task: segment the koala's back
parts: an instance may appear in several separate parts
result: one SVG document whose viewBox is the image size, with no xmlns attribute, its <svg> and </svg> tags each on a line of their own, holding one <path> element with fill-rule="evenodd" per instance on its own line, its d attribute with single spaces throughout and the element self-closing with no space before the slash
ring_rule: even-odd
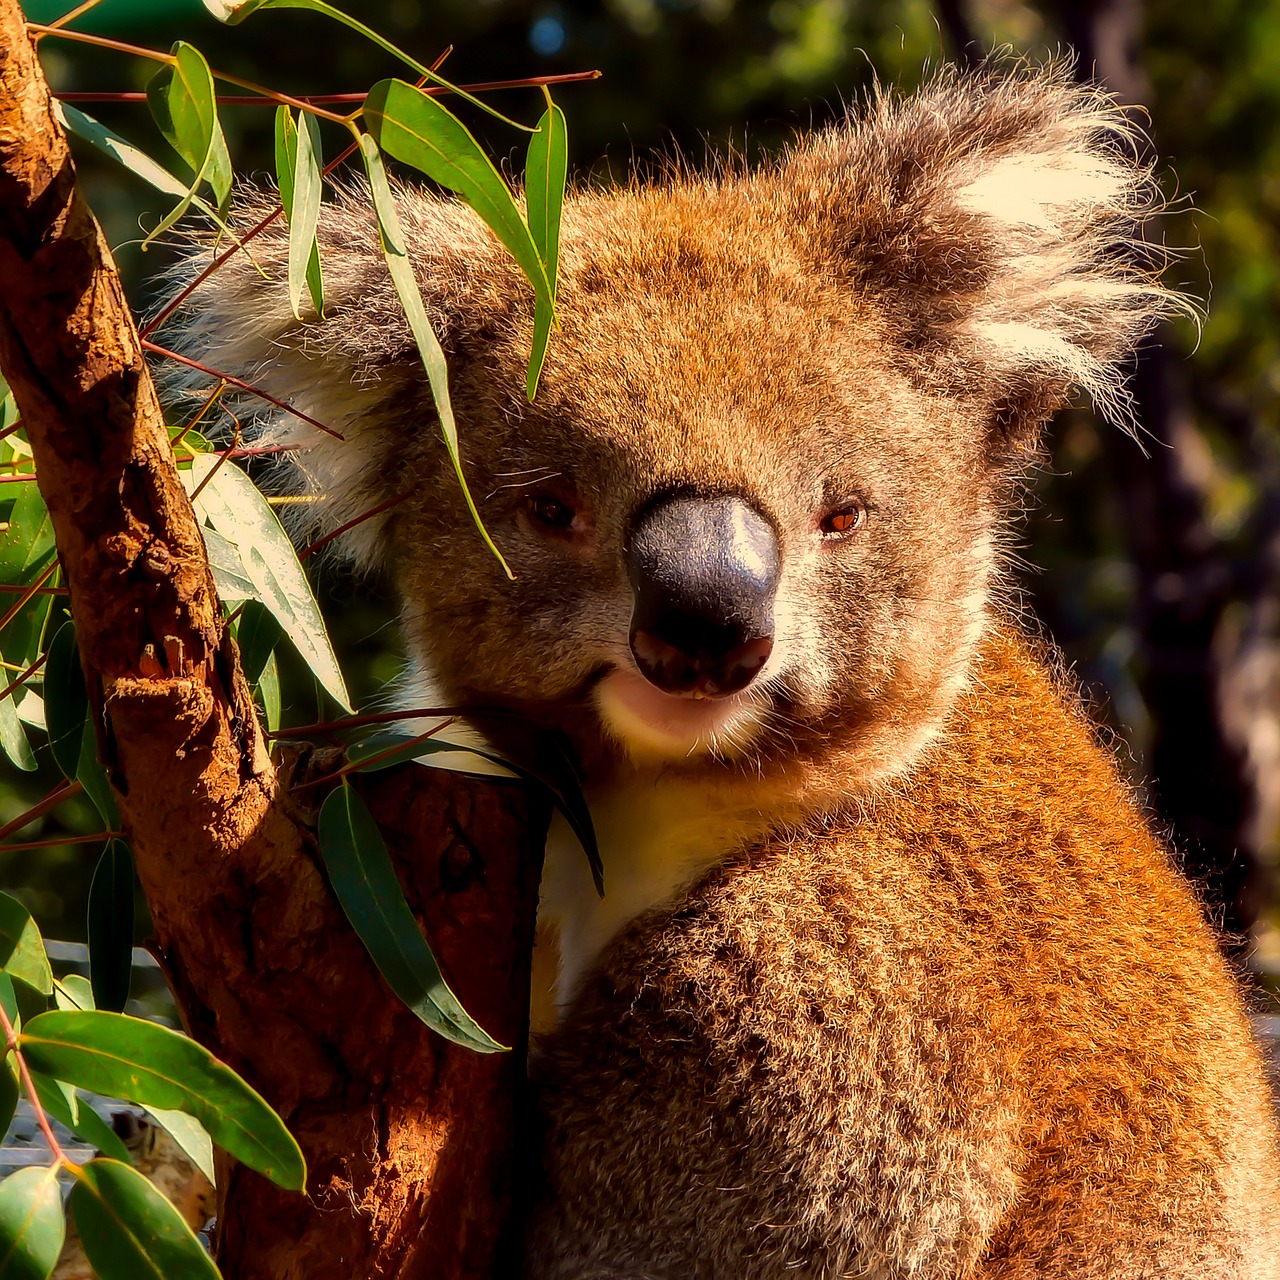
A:
<svg viewBox="0 0 1280 1280">
<path fill-rule="evenodd" d="M 944 736 L 914 774 L 860 812 L 738 854 L 668 906 L 640 918 L 612 944 L 536 1060 L 545 1122 L 547 1200 L 534 1219 L 530 1273 L 538 1277 L 843 1277 L 1269 1277 L 1280 1275 L 1276 1135 L 1261 1067 L 1239 999 L 1196 902 L 1139 815 L 1107 756 L 1018 641 L 993 638 Z"/>
</svg>

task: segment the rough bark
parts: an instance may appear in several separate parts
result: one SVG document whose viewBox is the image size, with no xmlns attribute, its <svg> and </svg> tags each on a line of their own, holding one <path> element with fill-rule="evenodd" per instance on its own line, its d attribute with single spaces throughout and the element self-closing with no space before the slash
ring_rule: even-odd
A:
<svg viewBox="0 0 1280 1280">
<path fill-rule="evenodd" d="M 536 833 L 545 816 L 519 789 L 434 772 L 425 786 L 419 769 L 382 778 L 369 797 L 376 813 L 391 822 L 407 892 L 423 913 L 446 972 L 487 1028 L 517 1053 L 483 1059 L 429 1034 L 388 992 L 341 915 L 317 860 L 307 821 L 269 757 L 212 583 L 197 523 L 181 485 L 132 320 L 102 234 L 77 191 L 72 162 L 15 0 L 0 0 L 0 364 L 25 421 L 70 595 L 95 725 L 155 923 L 157 941 L 192 1033 L 253 1081 L 292 1126 L 309 1161 L 308 1195 L 291 1197 L 244 1170 L 225 1170 L 220 1191 L 220 1260 L 229 1279 L 328 1275 L 437 1278 L 493 1275 L 503 1218 L 527 998 L 527 965 L 538 872 Z"/>
</svg>

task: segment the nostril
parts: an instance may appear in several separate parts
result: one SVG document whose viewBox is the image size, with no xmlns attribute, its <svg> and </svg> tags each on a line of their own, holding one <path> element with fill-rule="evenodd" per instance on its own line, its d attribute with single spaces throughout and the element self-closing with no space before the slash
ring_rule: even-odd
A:
<svg viewBox="0 0 1280 1280">
<path fill-rule="evenodd" d="M 729 651 L 720 661 L 717 681 L 718 689 L 706 691 L 710 694 L 728 695 L 739 691 L 751 683 L 767 663 L 773 647 L 772 637 L 764 636 L 749 640 Z"/>
<path fill-rule="evenodd" d="M 772 650 L 772 637 L 757 637 L 725 648 L 688 652 L 647 629 L 634 629 L 631 635 L 631 648 L 641 674 L 652 684 L 668 693 L 712 697 L 724 697 L 740 691 L 752 681 L 766 664 Z"/>
</svg>

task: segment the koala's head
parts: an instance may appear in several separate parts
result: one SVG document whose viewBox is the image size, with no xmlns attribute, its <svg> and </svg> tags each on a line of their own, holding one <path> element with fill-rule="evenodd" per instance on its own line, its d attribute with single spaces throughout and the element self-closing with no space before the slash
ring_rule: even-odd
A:
<svg viewBox="0 0 1280 1280">
<path fill-rule="evenodd" d="M 569 732 L 589 770 L 656 762 L 679 769 L 770 769 L 838 747 L 872 778 L 903 765 L 936 728 L 962 685 L 987 618 L 1002 508 L 1047 416 L 1078 386 L 1109 411 L 1124 408 L 1119 367 L 1169 301 L 1133 237 L 1158 200 L 1123 118 L 1101 94 L 1073 86 L 1061 69 L 1005 75 L 944 75 L 908 101 L 879 100 L 865 116 L 806 139 L 770 166 L 571 197 L 564 210 L 558 317 L 536 401 L 523 396 L 534 303 L 519 270 L 467 207 L 406 190 L 400 198 L 410 253 L 448 359 L 465 471 L 485 524 L 516 575 L 509 583 L 475 531 L 448 463 L 427 384 L 387 274 L 367 204 L 351 196 L 329 206 L 320 231 L 329 302 L 324 320 L 300 326 L 286 303 L 283 231 L 258 240 L 273 283 L 235 259 L 195 295 L 183 321 L 186 351 L 248 380 L 344 433 L 340 442 L 276 415 L 274 435 L 309 445 L 298 466 L 335 525 L 392 497 L 409 496 L 351 536 L 357 560 L 390 562 L 399 585 L 409 643 L 455 704 L 512 709 Z"/>
</svg>

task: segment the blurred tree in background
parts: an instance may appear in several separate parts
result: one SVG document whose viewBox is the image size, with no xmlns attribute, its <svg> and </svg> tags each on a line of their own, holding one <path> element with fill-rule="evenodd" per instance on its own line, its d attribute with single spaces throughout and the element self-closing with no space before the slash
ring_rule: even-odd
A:
<svg viewBox="0 0 1280 1280">
<path fill-rule="evenodd" d="M 1029 517 L 1017 577 L 1022 597 L 1058 640 L 1102 717 L 1129 746 L 1130 768 L 1232 930 L 1246 929 L 1273 894 L 1280 843 L 1280 134 L 1280 0 L 1121 0 L 1026 4 L 1009 0 L 560 0 L 390 0 L 375 7 L 350 4 L 402 46 L 427 61 L 453 44 L 446 72 L 458 83 L 599 67 L 602 80 L 562 91 L 578 170 L 601 182 L 679 154 L 698 164 L 708 147 L 756 155 L 831 119 L 878 80 L 910 90 L 943 57 L 975 57 L 996 46 L 1041 59 L 1072 45 L 1124 101 L 1146 103 L 1169 194 L 1181 199 L 1166 231 L 1169 243 L 1195 249 L 1171 268 L 1170 279 L 1208 304 L 1203 338 L 1188 324 L 1161 335 L 1138 375 L 1136 407 L 1147 452 L 1080 409 L 1063 415 L 1051 439 L 1052 456 L 1028 501 Z M 258 18 L 257 36 L 273 45 L 269 81 L 284 92 L 319 93 L 356 89 L 396 69 L 360 41 L 332 41 L 330 30 L 306 12 L 271 12 Z M 195 0 L 105 0 L 73 26 L 153 46 L 186 36 L 227 71 L 262 79 L 233 30 L 218 27 Z M 352 690 L 366 706 L 398 668 L 386 597 L 335 570 L 327 583 L 336 641 L 350 653 Z M 0 852 L 0 881 L 21 893 L 52 936 L 81 938 L 88 853 L 66 845 L 37 854 Z M 86 187 L 142 308 L 164 254 L 134 248 L 160 211 L 148 191 L 81 154 Z M 55 90 L 140 91 L 147 68 L 100 51 L 47 40 L 42 51 Z M 271 115 L 265 106 L 226 109 L 228 140 L 239 168 L 270 170 Z M 18 813 L 53 782 L 42 774 L 1 784 L 0 823 Z M 122 104 L 91 107 L 105 123 L 141 141 L 149 128 L 144 107 Z M 69 7 L 54 0 L 26 0 L 29 18 L 46 21 Z M 292 698 L 303 706 L 312 694 L 297 675 Z M 485 121 L 468 118 L 485 142 Z"/>
</svg>

